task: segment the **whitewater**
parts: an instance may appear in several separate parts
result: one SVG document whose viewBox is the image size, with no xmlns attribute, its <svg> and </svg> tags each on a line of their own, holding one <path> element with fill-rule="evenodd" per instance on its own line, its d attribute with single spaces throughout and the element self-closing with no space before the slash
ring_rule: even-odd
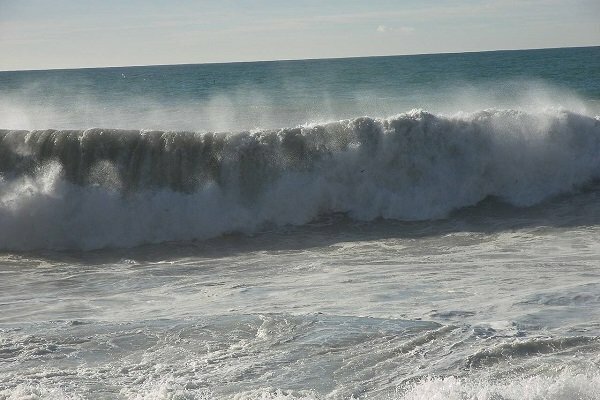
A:
<svg viewBox="0 0 600 400">
<path fill-rule="evenodd" d="M 0 399 L 481 399 L 600 399 L 600 47 L 582 48 L 352 59 L 42 71 L 0 72 Z"/>
</svg>

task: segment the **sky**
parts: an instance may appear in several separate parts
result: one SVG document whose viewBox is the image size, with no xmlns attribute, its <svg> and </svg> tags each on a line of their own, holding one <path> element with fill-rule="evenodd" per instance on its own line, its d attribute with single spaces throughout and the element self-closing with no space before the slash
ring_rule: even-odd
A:
<svg viewBox="0 0 600 400">
<path fill-rule="evenodd" d="M 600 1 L 596 0 L 328 0 L 38 0 L 0 0 L 0 70 L 9 70 L 220 62 L 409 54 L 600 45 Z"/>
</svg>

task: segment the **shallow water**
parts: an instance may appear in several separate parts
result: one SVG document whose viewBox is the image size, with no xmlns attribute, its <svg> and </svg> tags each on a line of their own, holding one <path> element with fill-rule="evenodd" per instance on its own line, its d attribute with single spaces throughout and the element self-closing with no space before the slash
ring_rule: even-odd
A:
<svg viewBox="0 0 600 400">
<path fill-rule="evenodd" d="M 205 242 L 144 247 L 135 249 L 7 255 L 2 259 L 2 383 L 6 399 L 20 394 L 83 398 L 211 398 L 215 397 L 262 398 L 294 397 L 321 398 L 375 397 L 380 398 L 525 398 L 538 399 L 597 398 L 600 393 L 598 367 L 600 352 L 600 288 L 597 191 L 591 191 L 526 210 L 488 203 L 433 224 L 390 222 L 356 223 L 340 215 L 308 226 L 262 233 L 252 237 L 232 236 Z M 595 206 L 583 212 L 581 205 Z"/>
</svg>

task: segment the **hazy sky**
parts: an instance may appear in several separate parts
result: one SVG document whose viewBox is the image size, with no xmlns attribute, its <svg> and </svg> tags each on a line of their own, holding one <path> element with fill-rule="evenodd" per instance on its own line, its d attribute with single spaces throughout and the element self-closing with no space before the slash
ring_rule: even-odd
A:
<svg viewBox="0 0 600 400">
<path fill-rule="evenodd" d="M 551 47 L 600 45 L 600 0 L 594 0 L 367 0 L 363 1 L 341 0 L 163 0 L 0 0 L 0 70 L 128 65 L 218 62 L 404 54 Z"/>
</svg>

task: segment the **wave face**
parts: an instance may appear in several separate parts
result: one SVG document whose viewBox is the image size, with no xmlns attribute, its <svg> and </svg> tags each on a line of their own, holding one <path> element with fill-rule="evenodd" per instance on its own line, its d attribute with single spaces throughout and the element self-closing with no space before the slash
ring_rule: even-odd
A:
<svg viewBox="0 0 600 400">
<path fill-rule="evenodd" d="M 0 130 L 0 249 L 85 249 L 135 246 L 143 243 L 210 238 L 229 232 L 251 232 L 267 225 L 304 224 L 323 214 L 342 212 L 362 221 L 383 218 L 407 220 L 438 219 L 459 208 L 473 205 L 492 195 L 517 206 L 528 206 L 600 178 L 600 119 L 566 110 L 547 110 L 535 113 L 512 110 L 488 110 L 448 117 L 415 110 L 387 119 L 363 118 L 274 130 L 224 134 L 93 129 L 77 131 L 38 130 L 34 131 Z"/>
</svg>

